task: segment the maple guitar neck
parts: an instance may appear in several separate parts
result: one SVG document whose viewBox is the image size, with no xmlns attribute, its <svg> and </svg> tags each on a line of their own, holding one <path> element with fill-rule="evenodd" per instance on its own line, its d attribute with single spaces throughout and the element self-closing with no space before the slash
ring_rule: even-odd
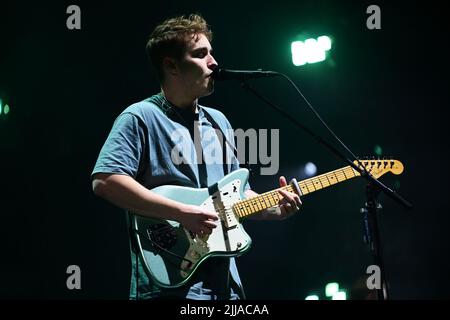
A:
<svg viewBox="0 0 450 320">
<path fill-rule="evenodd" d="M 238 217 L 242 218 L 254 214 L 271 207 L 276 206 L 283 196 L 277 190 L 282 189 L 289 192 L 298 193 L 293 185 L 287 185 L 287 186 L 270 191 L 264 193 L 257 196 L 246 199 L 236 202 L 233 206 L 233 210 Z M 360 176 L 360 173 L 350 166 L 347 166 L 321 175 L 320 175 L 300 181 L 298 184 L 301 192 L 300 197 L 308 194 L 331 186 L 355 177 Z M 367 171 L 371 173 L 375 179 L 387 172 L 392 172 L 395 174 L 400 174 L 403 170 L 403 164 L 397 160 L 370 160 L 366 161 L 361 161 Z M 357 161 L 353 162 L 358 165 Z"/>
</svg>

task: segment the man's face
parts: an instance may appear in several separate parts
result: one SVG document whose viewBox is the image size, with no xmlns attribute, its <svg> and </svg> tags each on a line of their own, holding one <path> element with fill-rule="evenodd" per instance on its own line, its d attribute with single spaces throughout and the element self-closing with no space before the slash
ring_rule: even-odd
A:
<svg viewBox="0 0 450 320">
<path fill-rule="evenodd" d="M 217 67 L 217 63 L 212 55 L 212 48 L 210 43 L 204 34 L 196 34 L 187 45 L 186 51 L 183 57 L 178 63 L 180 79 L 188 93 L 190 95 L 194 98 L 206 96 L 212 93 L 214 89 L 214 81 L 211 77 L 212 70 Z"/>
</svg>

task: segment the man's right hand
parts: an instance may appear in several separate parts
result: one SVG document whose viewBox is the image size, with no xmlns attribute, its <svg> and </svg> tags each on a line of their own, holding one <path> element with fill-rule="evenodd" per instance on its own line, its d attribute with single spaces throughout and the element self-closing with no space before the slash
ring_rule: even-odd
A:
<svg viewBox="0 0 450 320">
<path fill-rule="evenodd" d="M 187 229 L 192 232 L 199 235 L 211 234 L 213 229 L 217 227 L 217 222 L 219 219 L 217 212 L 208 211 L 201 207 L 193 205 L 183 205 L 181 208 L 181 212 L 178 219 L 181 224 Z"/>
<path fill-rule="evenodd" d="M 209 211 L 204 208 L 197 206 L 184 204 L 164 197 L 147 189 L 131 177 L 126 175 L 97 173 L 94 177 L 93 182 L 93 189 L 96 195 L 100 196 L 106 199 L 120 207 L 137 214 L 147 217 L 177 221 L 190 231 L 198 235 L 211 234 L 213 229 L 217 226 L 217 222 L 219 218 L 217 213 Z"/>
</svg>

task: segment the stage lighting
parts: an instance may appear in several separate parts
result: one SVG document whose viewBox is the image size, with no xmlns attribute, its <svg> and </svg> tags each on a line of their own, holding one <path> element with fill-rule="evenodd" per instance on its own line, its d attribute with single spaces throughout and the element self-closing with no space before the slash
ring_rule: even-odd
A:
<svg viewBox="0 0 450 320">
<path fill-rule="evenodd" d="M 309 162 L 305 164 L 305 166 L 304 171 L 306 175 L 310 177 L 315 175 L 317 172 L 317 168 L 315 164 L 311 162 Z"/>
<path fill-rule="evenodd" d="M 325 60 L 326 56 L 325 54 L 325 50 L 323 50 L 316 39 L 309 39 L 305 40 L 305 48 L 306 52 L 305 53 L 307 56 L 307 62 L 310 63 L 314 63 L 319 62 Z"/>
<path fill-rule="evenodd" d="M 374 151 L 377 156 L 381 156 L 383 152 L 381 147 L 380 145 L 376 145 L 374 148 Z"/>
<path fill-rule="evenodd" d="M 319 37 L 318 37 L 317 41 L 320 47 L 325 51 L 327 51 L 331 49 L 331 39 L 327 36 L 321 36 Z"/>
<path fill-rule="evenodd" d="M 344 291 L 339 291 L 334 294 L 333 293 L 332 300 L 347 300 L 346 292 Z"/>
<path fill-rule="evenodd" d="M 331 282 L 333 283 L 328 283 L 325 287 L 325 295 L 328 297 L 332 297 L 333 295 L 339 291 L 339 284 L 335 282 Z"/>
<path fill-rule="evenodd" d="M 292 62 L 295 66 L 299 66 L 304 65 L 308 63 L 310 64 L 315 63 L 326 60 L 326 51 L 329 51 L 331 48 L 331 39 L 327 36 L 321 36 L 316 39 L 310 38 L 303 41 L 295 41 L 291 43 Z"/>
<path fill-rule="evenodd" d="M 303 65 L 307 63 L 307 57 L 305 53 L 305 44 L 301 41 L 294 41 L 296 42 L 292 42 L 291 47 L 292 57 L 292 61 L 295 66 L 299 66 Z"/>
</svg>

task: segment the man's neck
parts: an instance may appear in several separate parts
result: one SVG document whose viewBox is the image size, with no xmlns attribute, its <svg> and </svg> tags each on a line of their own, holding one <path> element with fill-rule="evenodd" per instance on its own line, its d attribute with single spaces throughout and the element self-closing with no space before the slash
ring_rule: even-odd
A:
<svg viewBox="0 0 450 320">
<path fill-rule="evenodd" d="M 194 99 L 187 97 L 181 93 L 181 94 L 175 90 L 169 90 L 171 89 L 161 87 L 161 91 L 162 93 L 169 102 L 174 106 L 184 110 L 190 110 L 194 113 L 198 113 L 197 103 L 198 105 L 198 99 Z"/>
</svg>

